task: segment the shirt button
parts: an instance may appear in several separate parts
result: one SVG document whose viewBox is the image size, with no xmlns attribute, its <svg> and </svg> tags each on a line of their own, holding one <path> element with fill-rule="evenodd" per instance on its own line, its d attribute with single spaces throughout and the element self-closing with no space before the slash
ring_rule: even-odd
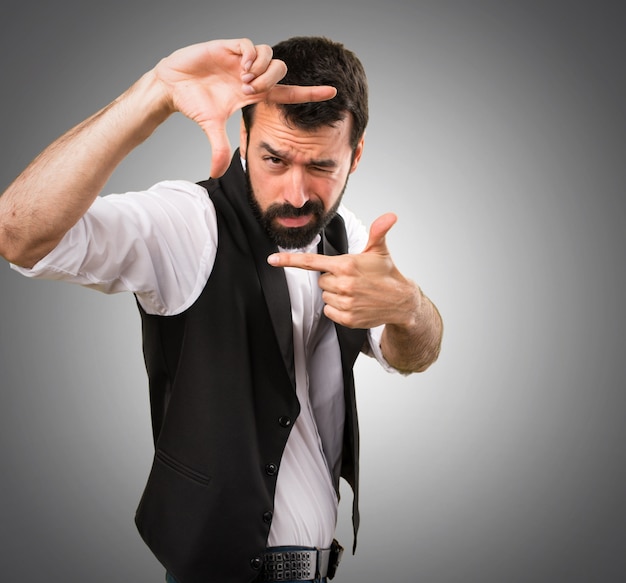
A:
<svg viewBox="0 0 626 583">
<path fill-rule="evenodd" d="M 290 417 L 286 416 L 281 416 L 278 421 L 280 425 L 284 428 L 286 428 L 290 427 L 292 422 Z"/>
<path fill-rule="evenodd" d="M 259 570 L 262 566 L 262 562 L 261 558 L 257 557 L 254 557 L 250 562 L 251 567 L 255 570 Z"/>
<path fill-rule="evenodd" d="M 267 511 L 263 513 L 263 521 L 268 524 L 271 523 L 271 522 L 273 518 L 273 514 L 271 511 Z"/>
<path fill-rule="evenodd" d="M 274 476 L 278 473 L 278 469 L 277 465 L 273 463 L 268 463 L 265 467 L 266 474 L 270 476 Z"/>
</svg>

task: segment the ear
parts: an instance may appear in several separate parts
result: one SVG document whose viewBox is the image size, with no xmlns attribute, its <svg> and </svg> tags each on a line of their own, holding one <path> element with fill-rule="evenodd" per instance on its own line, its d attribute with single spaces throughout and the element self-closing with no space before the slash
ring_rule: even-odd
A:
<svg viewBox="0 0 626 583">
<path fill-rule="evenodd" d="M 240 154 L 242 158 L 246 159 L 247 150 L 248 136 L 243 119 L 243 117 L 240 122 L 240 145 L 239 143 L 240 150 Z"/>
<path fill-rule="evenodd" d="M 364 146 L 365 134 L 363 134 L 360 139 L 355 149 L 354 155 L 354 159 L 350 170 L 350 174 L 354 172 L 358 166 L 362 156 Z"/>
</svg>

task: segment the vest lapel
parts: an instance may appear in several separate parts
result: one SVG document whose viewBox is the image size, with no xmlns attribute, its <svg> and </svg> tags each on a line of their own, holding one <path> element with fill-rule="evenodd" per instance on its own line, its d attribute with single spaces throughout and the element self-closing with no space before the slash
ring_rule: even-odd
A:
<svg viewBox="0 0 626 583">
<path fill-rule="evenodd" d="M 292 384 L 294 392 L 296 387 L 293 345 L 293 331 L 291 317 L 291 307 L 286 279 L 283 270 L 270 266 L 266 260 L 269 255 L 278 251 L 277 247 L 269 238 L 255 217 L 250 206 L 247 196 L 248 189 L 244 171 L 241 164 L 239 149 L 234 155 L 229 169 L 225 175 L 219 179 L 220 184 L 226 197 L 236 212 L 245 230 L 258 275 L 263 291 L 266 303 L 272 322 L 275 335 L 279 345 L 285 366 Z"/>
<path fill-rule="evenodd" d="M 324 255 L 333 256 L 348 253 L 348 244 L 344 222 L 342 217 L 337 215 L 329 224 L 322 234 L 322 236 L 318 251 Z M 345 356 L 349 354 L 358 353 L 362 347 L 365 340 L 365 331 L 358 329 L 350 329 L 336 323 L 335 325 L 342 353 L 342 361 L 344 365 L 344 370 L 348 369 L 351 370 L 353 362 L 344 361 Z"/>
</svg>

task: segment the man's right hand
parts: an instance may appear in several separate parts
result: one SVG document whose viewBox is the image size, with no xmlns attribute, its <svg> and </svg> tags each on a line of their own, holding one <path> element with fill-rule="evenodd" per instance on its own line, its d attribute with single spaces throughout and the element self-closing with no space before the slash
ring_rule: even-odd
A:
<svg viewBox="0 0 626 583">
<path fill-rule="evenodd" d="M 178 111 L 199 124 L 208 137 L 212 148 L 212 158 L 211 177 L 219 177 L 227 168 L 232 154 L 226 131 L 226 123 L 229 117 L 243 106 L 263 101 L 279 103 L 293 103 L 325 100 L 334 97 L 336 90 L 330 87 L 302 87 L 277 85 L 287 72 L 286 65 L 281 61 L 272 58 L 272 49 L 267 45 L 255 45 L 248 39 L 220 40 L 197 44 L 179 50 L 162 60 L 153 70 L 164 89 L 164 95 L 171 112 Z"/>
</svg>

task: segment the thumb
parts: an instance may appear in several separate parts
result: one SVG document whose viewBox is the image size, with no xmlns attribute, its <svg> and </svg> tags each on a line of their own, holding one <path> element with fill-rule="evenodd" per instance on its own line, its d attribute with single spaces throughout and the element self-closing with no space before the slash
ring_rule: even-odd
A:
<svg viewBox="0 0 626 583">
<path fill-rule="evenodd" d="M 204 127 L 202 128 L 208 137 L 211 147 L 211 164 L 210 177 L 214 178 L 218 178 L 224 174 L 228 168 L 230 164 L 232 153 L 230 142 L 225 127 Z"/>
<path fill-rule="evenodd" d="M 388 254 L 388 251 L 386 243 L 386 236 L 389 231 L 397 221 L 397 216 L 392 213 L 387 213 L 375 219 L 370 228 L 368 243 L 362 253 L 371 253 Z"/>
</svg>

